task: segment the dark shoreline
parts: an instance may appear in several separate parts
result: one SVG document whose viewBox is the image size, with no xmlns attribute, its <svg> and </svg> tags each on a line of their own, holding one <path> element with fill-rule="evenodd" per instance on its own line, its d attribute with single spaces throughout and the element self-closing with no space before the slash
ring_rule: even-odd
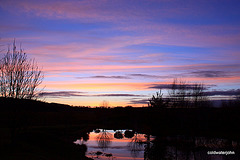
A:
<svg viewBox="0 0 240 160">
<path fill-rule="evenodd" d="M 191 136 L 199 136 L 225 138 L 240 141 L 240 129 L 239 125 L 240 119 L 240 108 L 167 108 L 163 109 L 159 108 L 149 108 L 145 107 L 141 108 L 134 108 L 130 107 L 122 108 L 80 108 L 59 104 L 54 104 L 30 100 L 22 100 L 1 98 L 0 100 L 2 109 L 0 113 L 1 132 L 3 140 L 1 146 L 1 154 L 6 156 L 7 151 L 13 150 L 17 145 L 26 144 L 22 152 L 27 152 L 28 148 L 27 145 L 32 146 L 29 148 L 36 148 L 32 151 L 28 151 L 35 153 L 40 152 L 47 157 L 57 155 L 58 151 L 65 150 L 63 154 L 59 156 L 64 158 L 64 155 L 73 155 L 72 159 L 84 158 L 88 159 L 80 151 L 79 146 L 75 146 L 71 143 L 81 135 L 81 132 L 89 132 L 96 128 L 115 129 L 131 129 L 136 131 L 142 133 L 160 136 L 182 135 Z M 45 146 L 50 143 L 52 143 L 46 148 L 58 148 L 52 152 L 46 151 L 42 151 L 41 147 Z M 38 144 L 30 142 L 37 138 L 42 142 Z M 58 143 L 54 143 L 54 139 L 58 141 Z M 20 152 L 17 148 L 16 153 Z M 73 151 L 75 150 L 79 150 L 78 152 Z"/>
</svg>

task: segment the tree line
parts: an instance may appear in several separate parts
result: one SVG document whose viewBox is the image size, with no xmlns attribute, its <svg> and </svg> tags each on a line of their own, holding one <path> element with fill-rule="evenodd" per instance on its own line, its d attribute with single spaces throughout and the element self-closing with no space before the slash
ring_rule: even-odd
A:
<svg viewBox="0 0 240 160">
<path fill-rule="evenodd" d="M 168 95 L 164 97 L 161 88 L 159 92 L 158 92 L 149 99 L 149 103 L 148 106 L 150 107 L 169 108 L 192 108 L 197 107 L 195 108 L 202 107 L 209 107 L 210 105 L 209 99 L 207 95 L 203 92 L 206 88 L 206 86 L 202 83 L 188 83 L 184 80 L 180 80 L 176 78 L 176 79 L 173 80 L 172 84 L 169 85 L 168 94 Z"/>
</svg>

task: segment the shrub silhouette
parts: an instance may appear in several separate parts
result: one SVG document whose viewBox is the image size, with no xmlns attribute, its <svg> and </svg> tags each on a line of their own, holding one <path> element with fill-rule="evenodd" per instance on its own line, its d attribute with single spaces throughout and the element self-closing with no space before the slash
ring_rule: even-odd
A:
<svg viewBox="0 0 240 160">
<path fill-rule="evenodd" d="M 114 138 L 118 139 L 122 139 L 123 137 L 123 135 L 121 131 L 118 131 L 114 133 Z"/>
<path fill-rule="evenodd" d="M 161 89 L 158 93 L 157 91 L 155 96 L 154 94 L 150 100 L 149 99 L 150 107 L 155 107 L 164 108 L 168 107 L 168 105 L 169 101 L 163 98 L 163 92 L 162 94 Z"/>
</svg>

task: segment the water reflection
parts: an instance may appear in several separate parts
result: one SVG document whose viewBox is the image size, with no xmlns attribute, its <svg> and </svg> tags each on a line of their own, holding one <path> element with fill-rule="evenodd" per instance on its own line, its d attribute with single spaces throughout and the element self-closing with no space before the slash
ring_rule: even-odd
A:
<svg viewBox="0 0 240 160">
<path fill-rule="evenodd" d="M 89 134 L 91 133 L 87 132 L 80 132 L 79 137 L 79 139 L 75 142 L 74 143 L 78 144 L 79 148 L 79 149 L 84 156 L 85 156 L 86 153 L 88 148 L 86 144 L 86 143 L 89 139 Z"/>
<path fill-rule="evenodd" d="M 135 132 L 131 130 L 115 130 L 117 131 L 109 130 L 102 129 L 100 130 L 94 130 L 90 135 L 90 139 L 88 142 L 88 154 L 90 158 L 95 159 L 115 159 L 115 158 L 119 160 L 122 159 L 134 159 L 133 157 L 137 158 L 138 159 L 143 160 L 144 147 L 136 147 L 141 144 L 139 143 L 142 142 L 144 138 L 145 140 L 144 134 L 135 134 Z"/>
<path fill-rule="evenodd" d="M 97 137 L 97 142 L 100 149 L 101 147 L 102 151 L 104 151 L 109 148 L 109 147 L 111 143 L 112 138 L 113 140 L 112 136 L 113 135 L 106 130 L 104 129 L 103 128 L 102 133 L 101 131 Z"/>
<path fill-rule="evenodd" d="M 240 159 L 240 145 L 239 141 L 235 141 L 227 139 L 213 138 L 202 137 L 180 136 L 156 136 L 154 137 L 148 134 L 140 134 L 130 130 L 126 130 L 116 131 L 101 129 L 90 133 L 83 136 L 78 140 L 78 144 L 88 146 L 87 156 L 93 159 L 116 159 L 120 160 L 123 159 L 158 160 L 162 159 L 185 160 L 231 160 Z M 232 155 L 213 155 L 208 154 L 208 151 L 231 151 L 235 153 Z"/>
<path fill-rule="evenodd" d="M 127 145 L 129 149 L 131 152 L 132 157 L 136 158 L 137 157 L 138 157 L 140 152 L 144 149 L 144 145 L 143 145 L 144 143 L 141 136 L 138 136 L 140 135 L 136 133 L 129 143 L 127 144 L 129 145 Z"/>
</svg>

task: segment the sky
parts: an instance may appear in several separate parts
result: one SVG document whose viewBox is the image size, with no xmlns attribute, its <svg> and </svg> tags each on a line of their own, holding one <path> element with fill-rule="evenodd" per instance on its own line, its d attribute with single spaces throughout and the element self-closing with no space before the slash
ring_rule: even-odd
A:
<svg viewBox="0 0 240 160">
<path fill-rule="evenodd" d="M 227 98 L 234 95 L 240 86 L 240 0 L 234 0 L 115 0 L 43 0 L 39 1 L 29 0 L 0 0 L 0 43 L 1 57 L 6 53 L 9 45 L 16 39 L 17 47 L 21 46 L 30 58 L 34 58 L 44 73 L 44 80 L 39 88 L 43 88 L 42 100 L 49 102 L 54 102 L 80 106 L 98 106 L 106 102 L 110 106 L 146 106 L 149 98 L 161 88 L 172 82 L 174 78 L 182 79 L 190 83 L 203 83 L 209 86 L 207 92 L 214 98 Z M 162 91 L 167 95 L 167 90 Z"/>
</svg>

